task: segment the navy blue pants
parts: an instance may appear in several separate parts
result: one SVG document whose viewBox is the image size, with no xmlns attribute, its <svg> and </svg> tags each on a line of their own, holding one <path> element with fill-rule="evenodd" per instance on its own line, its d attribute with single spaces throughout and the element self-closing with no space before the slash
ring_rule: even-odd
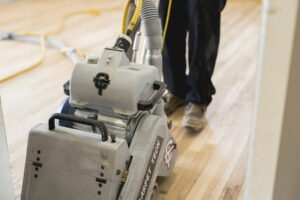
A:
<svg viewBox="0 0 300 200">
<path fill-rule="evenodd" d="M 216 92 L 213 84 L 211 80 L 217 56 L 220 36 L 220 24 L 221 12 L 226 4 L 226 0 L 173 0 L 172 8 L 163 53 L 163 68 L 164 80 L 170 93 L 180 97 L 187 101 L 207 105 L 209 105 L 212 99 L 212 95 Z M 164 28 L 169 0 L 160 0 L 159 11 L 163 26 Z M 188 59 L 189 73 L 186 74 L 187 65 L 186 58 L 187 48 L 188 50 Z"/>
</svg>

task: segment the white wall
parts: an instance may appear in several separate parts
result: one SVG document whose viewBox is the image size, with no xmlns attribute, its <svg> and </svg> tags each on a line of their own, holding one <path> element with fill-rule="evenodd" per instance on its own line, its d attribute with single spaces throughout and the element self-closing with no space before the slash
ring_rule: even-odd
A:
<svg viewBox="0 0 300 200">
<path fill-rule="evenodd" d="M 1 97 L 0 99 L 0 199 L 3 200 L 13 200 L 14 198 L 13 188 L 11 174 L 9 165 L 9 161 L 7 143 L 5 132 L 4 122 L 2 112 Z"/>
<path fill-rule="evenodd" d="M 263 8 L 263 19 L 261 43 L 261 54 L 259 66 L 260 68 L 258 82 L 256 108 L 255 121 L 250 148 L 250 157 L 246 182 L 245 199 L 248 200 L 300 200 L 300 90 L 300 14 L 300 4 L 298 0 L 265 0 Z"/>
<path fill-rule="evenodd" d="M 300 4 L 298 1 L 298 10 L 296 26 L 295 37 L 293 43 L 293 48 L 292 57 L 290 65 L 290 73 L 286 99 L 285 105 L 285 109 L 283 121 L 282 132 L 278 162 L 275 184 L 274 193 L 274 199 L 277 200 L 287 199 L 290 200 L 300 200 Z"/>
</svg>

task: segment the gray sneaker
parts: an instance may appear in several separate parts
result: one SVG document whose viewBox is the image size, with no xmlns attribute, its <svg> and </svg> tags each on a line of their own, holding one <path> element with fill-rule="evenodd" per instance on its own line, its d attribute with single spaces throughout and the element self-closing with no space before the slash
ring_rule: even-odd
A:
<svg viewBox="0 0 300 200">
<path fill-rule="evenodd" d="M 171 115 L 175 110 L 182 106 L 186 105 L 188 103 L 185 100 L 170 93 L 168 93 L 164 95 L 163 98 L 165 102 L 165 104 L 164 108 L 167 116 Z"/>
<path fill-rule="evenodd" d="M 188 103 L 185 110 L 184 116 L 182 120 L 182 126 L 194 132 L 198 132 L 202 130 L 205 126 L 207 122 L 206 117 L 205 119 L 205 114 L 207 106 L 205 105 L 198 104 L 192 103 Z"/>
</svg>

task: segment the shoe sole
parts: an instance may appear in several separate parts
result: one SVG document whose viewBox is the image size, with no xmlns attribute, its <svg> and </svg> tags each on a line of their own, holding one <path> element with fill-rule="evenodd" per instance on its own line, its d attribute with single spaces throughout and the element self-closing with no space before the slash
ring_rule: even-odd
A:
<svg viewBox="0 0 300 200">
<path fill-rule="evenodd" d="M 182 126 L 190 132 L 195 133 L 201 132 L 204 128 L 205 127 L 197 128 L 191 126 L 185 125 L 186 126 Z"/>
<path fill-rule="evenodd" d="M 182 122 L 181 126 L 182 124 L 182 128 L 183 127 L 193 132 L 198 132 L 202 131 L 205 127 L 207 123 L 207 121 L 203 122 L 199 122 L 199 124 L 190 124 L 186 122 Z"/>
</svg>

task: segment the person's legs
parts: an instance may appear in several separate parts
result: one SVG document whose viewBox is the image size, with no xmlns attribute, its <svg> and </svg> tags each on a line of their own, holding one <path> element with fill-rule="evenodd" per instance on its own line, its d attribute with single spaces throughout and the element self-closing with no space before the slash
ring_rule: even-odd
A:
<svg viewBox="0 0 300 200">
<path fill-rule="evenodd" d="M 211 79 L 213 72 L 217 56 L 220 36 L 220 22 L 221 12 L 225 5 L 226 0 L 188 0 L 188 21 L 189 43 L 189 74 L 187 78 L 187 83 L 190 91 L 186 94 L 186 99 L 189 103 L 187 107 L 183 118 L 182 125 L 195 131 L 199 131 L 205 126 L 206 122 L 205 116 L 206 108 L 212 100 L 212 96 L 216 92 Z"/>
<path fill-rule="evenodd" d="M 187 77 L 185 73 L 186 69 L 186 64 L 185 55 L 186 51 L 187 8 L 187 4 L 186 0 L 172 0 L 172 8 L 170 16 L 168 28 L 165 40 L 162 54 L 163 56 L 163 69 L 164 81 L 166 84 L 169 93 L 164 96 L 166 103 L 164 108 L 167 115 L 171 114 L 178 108 L 186 104 L 184 99 L 187 93 L 187 89 L 186 80 Z M 159 10 L 163 28 L 165 27 L 165 25 L 168 9 L 169 4 L 169 0 L 160 0 Z"/>
<path fill-rule="evenodd" d="M 163 68 L 164 82 L 166 83 L 168 91 L 174 95 L 184 99 L 187 92 L 186 81 L 187 77 L 185 73 L 186 69 L 186 62 L 185 58 L 186 48 L 186 37 L 187 15 L 187 4 L 186 0 L 173 0 L 169 23 L 162 54 L 163 56 Z M 166 17 L 168 8 L 169 0 L 160 0 L 159 10 L 160 16 L 162 20 L 162 26 L 165 26 Z"/>
<path fill-rule="evenodd" d="M 217 56 L 220 36 L 220 22 L 221 12 L 225 6 L 226 0 L 188 0 L 188 20 L 189 42 L 189 67 L 190 71 L 187 79 L 187 83 L 189 87 L 189 91 L 185 98 L 189 102 L 205 105 L 209 105 L 212 99 L 212 95 L 216 92 L 211 79 L 212 77 Z"/>
</svg>

